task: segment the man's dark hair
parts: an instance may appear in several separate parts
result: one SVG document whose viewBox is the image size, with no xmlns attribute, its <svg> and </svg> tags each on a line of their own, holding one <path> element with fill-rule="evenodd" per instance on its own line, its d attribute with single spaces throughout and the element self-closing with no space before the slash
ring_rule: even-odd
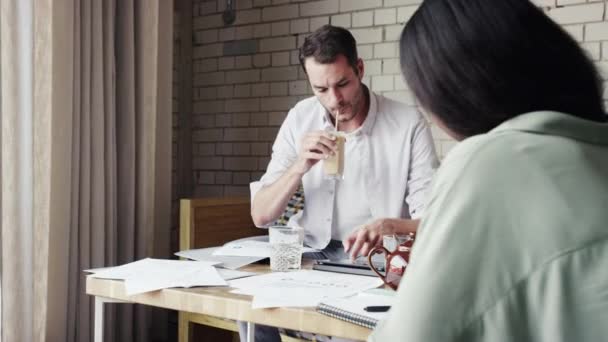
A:
<svg viewBox="0 0 608 342">
<path fill-rule="evenodd" d="M 507 120 L 521 114 L 541 110 L 557 111 L 590 120 L 601 122 L 606 121 L 602 98 L 602 83 L 597 71 L 589 58 L 574 39 L 528 0 L 425 0 L 406 25 L 400 38 L 401 68 L 407 82 L 422 107 L 440 119 L 450 130 L 464 137 L 487 132 Z"/>
<path fill-rule="evenodd" d="M 305 38 L 303 45 L 299 48 L 299 59 L 303 69 L 306 73 L 305 63 L 305 59 L 312 56 L 317 63 L 326 64 L 333 63 L 339 55 L 344 55 L 351 66 L 357 71 L 357 63 L 358 57 L 356 45 L 356 41 L 352 34 L 347 30 L 343 28 L 329 25 L 324 25 Z"/>
</svg>

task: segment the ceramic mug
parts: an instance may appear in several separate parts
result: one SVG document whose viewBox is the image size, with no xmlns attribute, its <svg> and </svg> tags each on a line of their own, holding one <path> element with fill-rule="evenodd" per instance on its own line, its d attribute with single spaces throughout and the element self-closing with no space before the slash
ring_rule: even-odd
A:
<svg viewBox="0 0 608 342">
<path fill-rule="evenodd" d="M 372 249 L 368 255 L 368 261 L 371 268 L 383 281 L 383 282 L 394 290 L 398 288 L 399 283 L 405 272 L 407 265 L 409 262 L 410 253 L 415 239 L 415 234 L 410 232 L 404 242 L 400 243 L 393 251 L 389 251 L 385 246 L 379 246 Z M 384 254 L 385 260 L 385 272 L 381 273 L 374 265 L 372 262 L 372 257 L 377 254 Z"/>
</svg>

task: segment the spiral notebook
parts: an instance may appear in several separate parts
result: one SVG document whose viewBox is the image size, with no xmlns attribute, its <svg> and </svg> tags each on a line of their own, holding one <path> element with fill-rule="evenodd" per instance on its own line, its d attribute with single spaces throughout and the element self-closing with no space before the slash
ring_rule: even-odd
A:
<svg viewBox="0 0 608 342">
<path fill-rule="evenodd" d="M 388 315 L 388 312 L 368 312 L 363 309 L 369 306 L 389 306 L 395 302 L 395 297 L 391 296 L 365 293 L 361 293 L 354 296 L 345 298 L 335 298 L 324 300 L 318 305 L 316 310 L 320 313 L 339 319 L 372 329 L 376 326 L 377 323 Z"/>
</svg>

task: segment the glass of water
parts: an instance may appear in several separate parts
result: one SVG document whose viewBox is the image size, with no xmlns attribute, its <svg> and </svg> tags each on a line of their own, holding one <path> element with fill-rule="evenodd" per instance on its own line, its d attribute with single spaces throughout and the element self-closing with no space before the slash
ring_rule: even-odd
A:
<svg viewBox="0 0 608 342">
<path fill-rule="evenodd" d="M 270 259 L 270 267 L 272 271 L 281 271 L 279 272 L 298 270 L 301 268 L 301 264 L 303 245 L 303 241 L 304 233 L 303 228 L 298 227 L 280 226 L 271 226 L 269 229 L 269 239 L 271 248 Z"/>
</svg>

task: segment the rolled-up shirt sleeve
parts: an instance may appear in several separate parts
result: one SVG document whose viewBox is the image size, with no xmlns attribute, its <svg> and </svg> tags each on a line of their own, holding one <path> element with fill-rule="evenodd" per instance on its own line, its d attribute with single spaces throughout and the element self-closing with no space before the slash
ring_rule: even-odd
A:
<svg viewBox="0 0 608 342">
<path fill-rule="evenodd" d="M 410 156 L 410 169 L 408 173 L 407 190 L 405 199 L 409 208 L 411 218 L 416 219 L 420 218 L 427 203 L 428 191 L 433 176 L 439 164 L 435 150 L 431 133 L 429 127 L 424 118 L 421 115 L 419 120 L 413 128 Z"/>
<path fill-rule="evenodd" d="M 296 137 L 294 133 L 293 126 L 294 122 L 292 113 L 295 109 L 292 109 L 283 123 L 280 128 L 272 148 L 271 159 L 267 167 L 265 174 L 257 181 L 250 183 L 251 204 L 252 203 L 257 193 L 264 187 L 273 183 L 284 174 L 289 167 L 294 163 L 297 158 L 297 139 L 300 137 Z"/>
</svg>

